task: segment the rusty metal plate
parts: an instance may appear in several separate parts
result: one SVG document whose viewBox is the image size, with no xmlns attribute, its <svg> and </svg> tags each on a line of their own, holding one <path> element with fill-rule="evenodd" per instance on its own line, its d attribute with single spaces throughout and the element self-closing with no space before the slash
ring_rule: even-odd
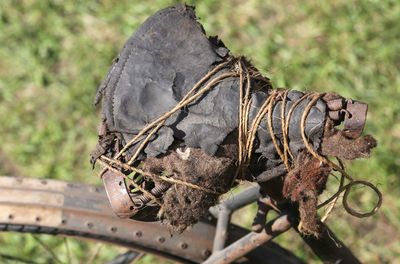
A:
<svg viewBox="0 0 400 264">
<path fill-rule="evenodd" d="M 123 218 L 128 218 L 136 214 L 136 210 L 134 210 L 135 206 L 129 194 L 125 183 L 124 178 L 108 170 L 103 174 L 102 178 L 108 198 L 112 208 L 114 212 L 118 217 Z"/>
<path fill-rule="evenodd" d="M 368 108 L 368 104 L 362 102 L 354 101 L 348 101 L 347 104 L 346 110 L 350 113 L 345 115 L 344 123 L 344 127 L 343 131 L 345 135 L 349 138 L 355 139 L 360 137 L 363 131 L 365 125 Z"/>
</svg>

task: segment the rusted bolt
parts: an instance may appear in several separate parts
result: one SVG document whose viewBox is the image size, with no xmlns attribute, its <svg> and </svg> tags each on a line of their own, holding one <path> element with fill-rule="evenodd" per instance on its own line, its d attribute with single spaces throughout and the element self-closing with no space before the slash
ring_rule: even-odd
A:
<svg viewBox="0 0 400 264">
<path fill-rule="evenodd" d="M 142 236 L 142 232 L 141 231 L 137 231 L 136 234 L 137 237 L 141 237 Z"/>
<path fill-rule="evenodd" d="M 93 223 L 89 222 L 88 221 L 87 226 L 88 228 L 92 228 L 94 226 Z"/>
<path fill-rule="evenodd" d="M 111 232 L 115 233 L 117 231 L 117 227 L 111 227 L 110 230 Z"/>
<path fill-rule="evenodd" d="M 208 249 L 204 250 L 203 250 L 202 254 L 204 258 L 205 259 L 206 259 L 211 255 L 211 251 Z"/>
<path fill-rule="evenodd" d="M 35 218 L 36 222 L 42 221 L 41 220 L 41 219 L 38 215 L 38 217 L 36 217 L 36 220 Z"/>
<path fill-rule="evenodd" d="M 8 218 L 11 219 L 15 218 L 14 217 L 14 215 L 10 214 L 9 214 Z"/>
<path fill-rule="evenodd" d="M 188 248 L 188 244 L 184 242 L 182 243 L 180 244 L 182 245 L 180 245 L 182 249 L 187 249 Z"/>
<path fill-rule="evenodd" d="M 165 242 L 165 238 L 163 237 L 159 237 L 158 240 L 159 243 L 164 243 Z"/>
</svg>

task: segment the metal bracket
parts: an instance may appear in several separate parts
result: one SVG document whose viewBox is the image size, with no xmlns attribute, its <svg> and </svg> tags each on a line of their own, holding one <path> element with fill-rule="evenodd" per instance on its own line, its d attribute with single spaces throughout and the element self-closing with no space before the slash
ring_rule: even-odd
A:
<svg viewBox="0 0 400 264">
<path fill-rule="evenodd" d="M 334 99 L 327 102 L 328 112 L 328 117 L 335 121 L 337 125 L 344 121 L 343 132 L 346 137 L 353 139 L 359 138 L 363 131 L 365 125 L 368 108 L 368 104 L 350 99 L 338 98 L 339 99 Z"/>
<path fill-rule="evenodd" d="M 135 211 L 135 205 L 132 200 L 128 192 L 128 190 L 123 177 L 120 176 L 109 170 L 103 174 L 102 178 L 109 201 L 114 212 L 118 217 L 123 218 L 127 218 L 131 217 L 137 213 L 137 208 Z"/>
<path fill-rule="evenodd" d="M 349 138 L 355 139 L 360 137 L 363 131 L 365 125 L 368 108 L 368 104 L 361 102 L 349 100 L 347 100 L 347 104 L 346 109 L 348 113 L 348 114 L 345 115 L 344 122 L 344 127 L 343 131 L 345 135 Z"/>
</svg>

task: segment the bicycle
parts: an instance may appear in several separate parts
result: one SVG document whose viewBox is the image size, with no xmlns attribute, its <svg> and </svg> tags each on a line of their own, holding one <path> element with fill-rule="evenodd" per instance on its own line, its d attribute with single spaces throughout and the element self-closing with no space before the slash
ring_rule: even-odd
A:
<svg viewBox="0 0 400 264">
<path fill-rule="evenodd" d="M 277 219 L 267 223 L 265 232 L 257 233 L 251 232 L 230 223 L 230 215 L 236 210 L 257 200 L 259 195 L 257 186 L 253 186 L 222 201 L 218 206 L 211 208 L 209 216 L 198 223 L 190 230 L 184 232 L 180 235 L 175 234 L 171 237 L 168 228 L 158 222 L 142 222 L 126 219 L 120 219 L 113 214 L 105 194 L 103 187 L 53 180 L 41 179 L 8 177 L 2 176 L 0 180 L 0 230 L 26 233 L 59 235 L 84 239 L 89 239 L 125 247 L 134 251 L 129 256 L 131 261 L 137 260 L 141 255 L 135 252 L 144 252 L 182 263 L 227 263 L 245 256 L 246 263 L 304 263 L 298 257 L 269 240 L 292 227 L 288 221 L 291 217 L 289 213 L 280 215 Z M 343 257 L 343 263 L 360 263 L 340 241 L 341 248 L 337 247 L 334 240 L 330 238 L 331 234 L 325 232 L 319 240 L 311 236 L 302 238 L 323 261 L 331 261 L 339 256 Z M 119 255 L 112 263 L 131 263 L 129 262 L 117 262 L 124 258 Z"/>
<path fill-rule="evenodd" d="M 231 262 L 247 254 L 248 262 L 255 263 L 258 259 L 261 263 L 277 254 L 280 258 L 272 263 L 283 262 L 286 257 L 291 256 L 289 252 L 279 249 L 275 246 L 270 246 L 270 252 L 266 249 L 260 252 L 259 258 L 252 257 L 251 253 L 257 252 L 258 245 L 263 243 L 284 232 L 292 226 L 296 227 L 296 213 L 290 206 L 282 208 L 281 215 L 275 220 L 268 223 L 260 233 L 251 232 L 246 235 L 246 231 L 230 224 L 230 216 L 233 211 L 258 199 L 258 192 L 255 188 L 245 191 L 222 202 L 220 206 L 210 210 L 210 215 L 207 220 L 202 221 L 190 231 L 168 238 L 169 233 L 167 229 L 157 224 L 151 224 L 118 219 L 113 216 L 101 188 L 90 186 L 47 180 L 38 181 L 21 179 L 13 181 L 5 178 L 3 190 L 4 195 L 2 204 L 1 229 L 33 233 L 45 233 L 94 239 L 128 247 L 138 250 L 160 255 L 182 262 L 194 261 L 199 262 L 204 260 L 208 263 L 225 262 Z M 344 257 L 344 261 L 354 263 L 358 262 L 352 254 L 334 238 L 328 228 L 319 240 L 312 237 L 303 237 L 306 241 L 322 260 L 326 261 L 336 260 L 338 255 Z M 204 247 L 199 242 L 205 242 Z M 236 231 L 241 234 L 235 235 Z"/>
</svg>

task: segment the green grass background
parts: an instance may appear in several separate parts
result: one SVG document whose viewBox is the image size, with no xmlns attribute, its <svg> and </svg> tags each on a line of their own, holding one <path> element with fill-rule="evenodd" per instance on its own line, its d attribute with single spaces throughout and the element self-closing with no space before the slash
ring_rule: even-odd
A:
<svg viewBox="0 0 400 264">
<path fill-rule="evenodd" d="M 373 152 L 371 159 L 346 163 L 349 173 L 356 178 L 369 180 L 384 192 L 384 202 L 380 211 L 373 217 L 362 219 L 352 217 L 343 212 L 339 204 L 327 223 L 364 263 L 400 263 L 399 219 L 400 173 L 400 4 L 396 1 L 361 0 L 311 1 L 290 0 L 276 1 L 250 0 L 246 1 L 206 0 L 186 2 L 196 6 L 197 14 L 209 35 L 219 35 L 234 55 L 245 55 L 266 75 L 270 77 L 274 86 L 305 91 L 335 91 L 346 97 L 369 103 L 369 113 L 365 132 L 377 138 L 378 146 Z M 18 176 L 71 180 L 95 184 L 101 184 L 88 164 L 89 154 L 96 144 L 99 109 L 91 106 L 96 90 L 125 41 L 145 19 L 159 9 L 178 2 L 176 1 L 133 1 L 17 0 L 0 0 L 0 173 Z M 35 243 L 33 237 L 11 234 L 0 234 L 0 254 L 16 254 L 23 253 L 23 257 L 43 263 L 51 262 L 51 256 Z M 310 263 L 319 263 L 294 232 L 288 232 L 276 240 Z M 70 246 L 76 256 L 74 263 L 84 263 L 96 249 L 97 245 L 71 241 Z M 105 246 L 94 262 L 99 262 L 122 250 Z M 254 207 L 234 219 L 247 227 L 254 213 Z M 370 205 L 374 197 L 364 191 L 353 197 L 358 201 Z M 43 237 L 50 243 L 57 245 L 62 243 L 51 238 Z M 152 263 L 157 260 L 147 258 L 143 263 Z"/>
</svg>

